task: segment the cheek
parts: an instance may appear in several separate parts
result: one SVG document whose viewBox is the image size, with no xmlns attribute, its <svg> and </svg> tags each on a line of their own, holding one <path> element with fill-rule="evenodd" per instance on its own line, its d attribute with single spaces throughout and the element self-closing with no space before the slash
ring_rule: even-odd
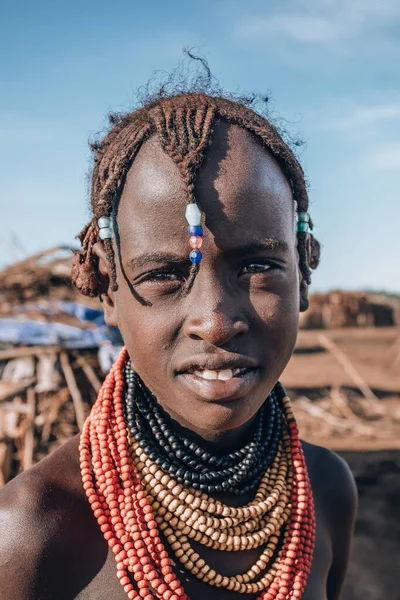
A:
<svg viewBox="0 0 400 600">
<path fill-rule="evenodd" d="M 140 374 L 153 369 L 154 363 L 165 365 L 168 360 L 168 350 L 173 344 L 175 338 L 176 324 L 176 310 L 157 310 L 155 306 L 142 306 L 137 300 L 133 298 L 129 291 L 121 290 L 118 294 L 117 306 L 119 326 L 124 341 L 135 368 Z"/>
<path fill-rule="evenodd" d="M 269 293 L 263 298 L 253 298 L 253 305 L 262 319 L 267 325 L 270 330 L 279 330 L 284 335 L 291 330 L 292 327 L 297 327 L 299 315 L 299 295 L 298 291 L 290 290 L 290 294 Z"/>
<path fill-rule="evenodd" d="M 256 331 L 262 338 L 261 342 L 265 345 L 265 351 L 269 356 L 268 363 L 276 362 L 278 369 L 284 367 L 292 354 L 296 342 L 299 318 L 299 290 L 297 284 L 297 278 L 294 276 L 289 278 L 284 278 L 271 289 L 265 292 L 253 292 L 250 297 L 253 309 L 257 316 L 254 324 Z"/>
<path fill-rule="evenodd" d="M 286 317 L 292 317 L 298 320 L 299 306 L 299 281 L 297 264 L 293 259 L 285 270 L 272 271 L 270 277 L 262 278 L 254 277 L 252 280 L 253 284 L 249 288 L 250 298 L 253 305 L 262 316 L 266 322 L 278 323 Z"/>
</svg>

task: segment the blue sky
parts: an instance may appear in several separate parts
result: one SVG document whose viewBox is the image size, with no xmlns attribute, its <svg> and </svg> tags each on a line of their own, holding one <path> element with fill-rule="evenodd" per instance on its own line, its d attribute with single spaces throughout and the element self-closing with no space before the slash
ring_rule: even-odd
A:
<svg viewBox="0 0 400 600">
<path fill-rule="evenodd" d="M 154 1 L 52 0 L 20 1 L 2 0 L 0 11 L 0 153 L 2 223 L 0 245 L 0 265 L 21 256 L 60 243 L 73 244 L 75 235 L 87 219 L 87 172 L 90 160 L 87 139 L 104 128 L 108 111 L 130 108 L 137 88 L 146 82 L 155 70 L 171 71 L 178 64 L 183 46 L 196 46 L 208 60 L 212 70 L 226 90 L 267 92 L 272 98 L 271 113 L 294 135 L 301 135 L 307 143 L 300 156 L 310 182 L 311 213 L 315 223 L 315 233 L 323 245 L 322 264 L 313 277 L 313 290 L 373 288 L 400 291 L 400 70 L 400 2 L 396 0 L 250 0 Z"/>
</svg>

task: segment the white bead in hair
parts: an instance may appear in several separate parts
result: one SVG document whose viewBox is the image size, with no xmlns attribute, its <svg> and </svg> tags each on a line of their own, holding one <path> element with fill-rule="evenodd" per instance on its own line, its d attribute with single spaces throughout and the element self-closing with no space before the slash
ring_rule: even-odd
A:
<svg viewBox="0 0 400 600">
<path fill-rule="evenodd" d="M 113 237 L 113 233 L 112 224 L 111 218 L 107 217 L 101 217 L 98 219 L 99 235 L 99 236 L 101 240 L 110 239 Z"/>
<path fill-rule="evenodd" d="M 113 230 L 110 228 L 101 228 L 99 231 L 99 235 L 101 240 L 110 239 L 113 237 Z"/>
<path fill-rule="evenodd" d="M 100 217 L 98 220 L 98 226 L 100 229 L 103 228 L 107 228 L 111 227 L 111 218 L 107 217 Z"/>
</svg>

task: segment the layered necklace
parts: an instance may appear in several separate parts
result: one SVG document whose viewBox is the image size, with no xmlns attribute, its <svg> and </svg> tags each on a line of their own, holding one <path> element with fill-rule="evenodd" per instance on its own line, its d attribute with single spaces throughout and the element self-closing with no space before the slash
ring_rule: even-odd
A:
<svg viewBox="0 0 400 600">
<path fill-rule="evenodd" d="M 127 351 L 124 347 L 106 378 L 82 431 L 80 445 L 80 461 L 83 486 L 101 531 L 115 555 L 118 578 L 129 599 L 189 600 L 174 570 L 170 554 L 190 573 L 207 584 L 245 594 L 258 594 L 258 600 L 287 600 L 302 597 L 310 570 L 314 547 L 315 521 L 312 493 L 297 427 L 289 401 L 281 385 L 277 384 L 259 412 L 252 440 L 239 450 L 220 456 L 211 454 L 172 428 L 171 420 L 131 368 Z M 260 548 L 259 558 L 248 571 L 227 577 L 209 566 L 193 547 L 193 542 L 217 550 L 227 552 Z M 232 508 L 212 496 L 225 491 L 238 495 L 253 493 L 253 500 L 242 506 Z"/>
</svg>

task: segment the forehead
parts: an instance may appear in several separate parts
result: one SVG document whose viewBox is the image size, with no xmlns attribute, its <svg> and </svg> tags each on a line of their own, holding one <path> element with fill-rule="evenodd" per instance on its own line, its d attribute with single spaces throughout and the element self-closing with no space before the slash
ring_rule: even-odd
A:
<svg viewBox="0 0 400 600">
<path fill-rule="evenodd" d="M 289 243 L 294 242 L 294 231 L 293 224 L 294 206 L 290 186 L 276 161 L 254 136 L 238 126 L 220 122 L 215 129 L 212 141 L 206 152 L 203 162 L 197 173 L 194 193 L 197 203 L 205 215 L 205 227 L 212 234 L 215 244 L 222 249 L 250 243 L 255 239 L 270 237 Z M 157 137 L 153 136 L 142 147 L 128 173 L 118 212 L 118 221 L 121 238 L 134 252 L 149 248 L 151 242 L 159 248 L 160 244 L 167 243 L 170 251 L 187 242 L 187 224 L 185 218 L 185 208 L 188 201 L 188 189 L 183 176 L 174 162 L 162 149 Z"/>
</svg>

